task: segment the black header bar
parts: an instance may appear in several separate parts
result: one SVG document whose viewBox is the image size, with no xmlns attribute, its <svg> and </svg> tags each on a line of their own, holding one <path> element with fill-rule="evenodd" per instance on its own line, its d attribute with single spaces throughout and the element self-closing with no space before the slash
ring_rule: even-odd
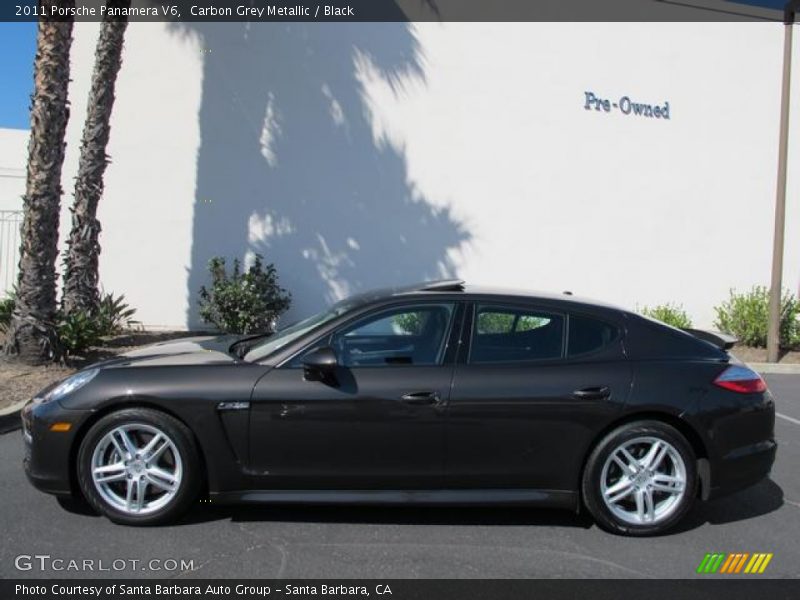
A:
<svg viewBox="0 0 800 600">
<path fill-rule="evenodd" d="M 36 21 L 40 19 L 95 21 L 106 19 L 126 19 L 130 21 L 249 22 L 504 22 L 697 22 L 784 21 L 784 5 L 777 0 L 440 0 L 324 0 L 285 2 L 266 0 L 134 0 L 129 8 L 115 8 L 113 1 L 109 7 L 104 0 L 3 0 L 0 4 L 0 21 Z"/>
</svg>

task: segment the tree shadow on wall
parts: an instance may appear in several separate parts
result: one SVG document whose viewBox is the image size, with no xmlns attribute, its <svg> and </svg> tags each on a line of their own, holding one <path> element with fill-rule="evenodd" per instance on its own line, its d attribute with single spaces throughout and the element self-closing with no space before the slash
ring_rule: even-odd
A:
<svg viewBox="0 0 800 600">
<path fill-rule="evenodd" d="M 446 208 L 435 207 L 408 184 L 406 158 L 388 143 L 376 142 L 362 84 L 357 75 L 356 62 L 365 58 L 397 93 L 402 93 L 402 82 L 411 76 L 424 80 L 419 45 L 406 23 L 328 24 L 187 23 L 175 25 L 176 34 L 198 34 L 204 59 L 201 107 L 199 111 L 201 142 L 198 158 L 191 259 L 187 293 L 190 300 L 188 325 L 197 326 L 197 291 L 207 280 L 207 261 L 215 255 L 232 258 L 260 252 L 278 268 L 281 284 L 293 293 L 292 318 L 301 317 L 351 293 L 365 289 L 456 275 L 448 252 L 468 243 L 471 236 Z"/>
</svg>

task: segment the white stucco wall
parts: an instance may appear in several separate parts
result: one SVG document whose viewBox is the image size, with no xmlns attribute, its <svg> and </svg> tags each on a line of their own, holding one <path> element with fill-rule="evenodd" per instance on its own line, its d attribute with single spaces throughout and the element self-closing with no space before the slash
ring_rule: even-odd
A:
<svg viewBox="0 0 800 600">
<path fill-rule="evenodd" d="M 427 25 L 418 29 L 427 60 L 426 81 L 399 97 L 379 79 L 368 78 L 368 96 L 375 115 L 376 136 L 404 149 L 409 165 L 409 177 L 428 198 L 450 206 L 469 224 L 475 240 L 458 259 L 459 273 L 468 280 L 575 292 L 630 306 L 682 302 L 700 326 L 711 325 L 714 305 L 727 296 L 729 287 L 745 289 L 754 284 L 768 285 L 772 253 L 783 26 L 771 24 L 631 24 L 501 24 Z M 582 107 L 586 89 L 614 101 L 624 95 L 671 105 L 670 121 L 600 113 Z M 792 167 L 788 206 L 784 285 L 797 293 L 800 256 L 797 167 Z M 796 153 L 800 134 L 797 118 L 792 123 L 792 147 Z M 793 98 L 800 93 L 796 77 Z"/>
<path fill-rule="evenodd" d="M 294 317 L 312 311 L 343 295 L 363 288 L 452 273 L 476 283 L 573 292 L 633 307 L 668 302 L 683 303 L 699 327 L 711 325 L 714 306 L 726 297 L 728 289 L 769 283 L 776 170 L 782 27 L 774 24 L 419 24 L 349 25 L 206 25 L 191 31 L 138 22 L 129 26 L 114 116 L 105 196 L 99 211 L 103 226 L 101 278 L 106 289 L 125 294 L 146 324 L 173 327 L 197 324 L 191 314 L 208 257 L 259 252 L 276 262 L 282 281 L 294 294 Z M 68 211 L 98 25 L 76 25 L 62 236 L 68 231 Z M 791 159 L 784 284 L 796 293 L 800 271 L 799 174 Z M 669 121 L 584 110 L 586 90 L 614 101 L 625 95 L 642 102 L 671 104 Z M 797 118 L 792 121 L 792 154 L 800 141 Z M 800 98 L 800 78 L 796 77 L 792 98 Z"/>
<path fill-rule="evenodd" d="M 0 210 L 22 210 L 22 201 L 21 197 L 24 193 L 25 185 L 25 171 L 27 151 L 28 131 L 0 128 Z"/>
<path fill-rule="evenodd" d="M 4 211 L 20 211 L 22 207 L 22 198 L 25 186 L 25 168 L 28 131 L 0 128 L 0 212 L 0 261 L 0 298 L 5 297 L 6 293 L 14 286 L 17 269 L 19 240 L 18 227 L 18 215 L 10 214 Z"/>
<path fill-rule="evenodd" d="M 124 295 L 137 312 L 136 318 L 149 325 L 167 328 L 183 328 L 187 326 L 186 272 L 191 241 L 196 155 L 199 137 L 197 114 L 200 98 L 201 58 L 195 42 L 167 32 L 167 25 L 160 23 L 135 23 L 128 26 L 123 69 L 117 83 L 114 116 L 108 151 L 112 162 L 106 171 L 104 196 L 97 213 L 103 228 L 101 236 L 101 284 L 105 290 Z M 68 145 L 63 173 L 65 196 L 62 204 L 61 231 L 62 245 L 69 231 L 71 203 L 94 54 L 99 27 L 98 23 L 78 23 L 75 28 L 72 52 L 71 117 L 67 132 Z"/>
</svg>

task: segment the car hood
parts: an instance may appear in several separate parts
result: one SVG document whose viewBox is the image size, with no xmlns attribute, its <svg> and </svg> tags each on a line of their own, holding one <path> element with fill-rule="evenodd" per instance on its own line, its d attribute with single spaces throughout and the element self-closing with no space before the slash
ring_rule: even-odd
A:
<svg viewBox="0 0 800 600">
<path fill-rule="evenodd" d="M 161 342 L 127 352 L 113 359 L 94 365 L 95 368 L 123 367 L 134 366 L 167 366 L 235 363 L 237 359 L 228 353 L 228 348 L 235 342 L 245 336 L 233 335 L 222 336 L 211 336 L 184 338 L 176 340 Z"/>
</svg>

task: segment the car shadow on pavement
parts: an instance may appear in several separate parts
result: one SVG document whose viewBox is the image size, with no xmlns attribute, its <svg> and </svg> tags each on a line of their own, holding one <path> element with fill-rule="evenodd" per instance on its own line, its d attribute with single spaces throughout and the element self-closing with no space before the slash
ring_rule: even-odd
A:
<svg viewBox="0 0 800 600">
<path fill-rule="evenodd" d="M 782 488 L 771 479 L 767 478 L 755 485 L 730 496 L 706 502 L 698 502 L 690 512 L 678 526 L 670 532 L 674 534 L 694 529 L 705 524 L 718 525 L 736 522 L 754 518 L 776 511 L 784 504 L 784 496 Z"/>
<path fill-rule="evenodd" d="M 467 525 L 512 526 L 516 525 L 570 527 L 588 529 L 594 526 L 594 522 L 585 509 L 578 513 L 561 509 L 545 509 L 520 506 L 399 506 L 315 505 L 289 504 L 214 505 L 205 500 L 200 502 L 174 525 L 179 526 L 225 520 L 236 522 L 288 522 L 407 525 Z M 728 497 L 706 502 L 698 502 L 679 525 L 664 535 L 674 535 L 690 531 L 706 524 L 717 525 L 732 523 L 758 517 L 778 510 L 784 504 L 782 488 L 771 479 L 766 479 L 751 487 Z M 63 499 L 58 502 L 64 510 L 81 516 L 97 516 L 85 502 Z"/>
<path fill-rule="evenodd" d="M 202 503 L 189 512 L 179 524 L 185 524 L 228 519 L 235 522 L 263 521 L 386 524 L 472 525 L 534 525 L 572 527 L 588 529 L 595 523 L 585 509 L 577 513 L 568 510 L 546 509 L 517 506 L 510 507 L 496 506 L 489 507 L 439 506 L 346 506 L 324 505 L 241 505 L 216 506 Z M 684 533 L 706 524 L 719 525 L 755 518 L 778 510 L 783 504 L 783 489 L 771 479 L 766 479 L 755 485 L 728 497 L 706 502 L 698 502 L 679 525 L 665 535 Z"/>
<path fill-rule="evenodd" d="M 101 516 L 82 498 L 78 498 L 70 496 L 56 496 L 55 499 L 60 508 L 72 514 L 81 516 L 96 517 Z"/>
<path fill-rule="evenodd" d="M 495 525 L 499 526 L 534 525 L 587 528 L 592 527 L 592 520 L 585 513 L 577 514 L 573 511 L 554 509 L 533 509 L 529 507 L 475 506 L 367 506 L 313 505 L 262 505 L 239 505 L 217 506 L 201 505 L 191 510 L 179 523 L 185 525 L 203 522 L 228 519 L 234 522 L 253 522 L 257 521 L 401 525 Z"/>
<path fill-rule="evenodd" d="M 413 506 L 396 505 L 390 506 L 360 505 L 243 504 L 213 505 L 202 499 L 173 526 L 179 526 L 225 520 L 236 522 L 289 522 L 371 524 L 466 525 L 542 525 L 574 527 L 588 529 L 594 524 L 585 511 L 578 513 L 562 509 L 547 509 L 518 506 Z M 69 497 L 57 497 L 60 508 L 74 515 L 93 517 L 100 516 L 85 500 Z"/>
</svg>

